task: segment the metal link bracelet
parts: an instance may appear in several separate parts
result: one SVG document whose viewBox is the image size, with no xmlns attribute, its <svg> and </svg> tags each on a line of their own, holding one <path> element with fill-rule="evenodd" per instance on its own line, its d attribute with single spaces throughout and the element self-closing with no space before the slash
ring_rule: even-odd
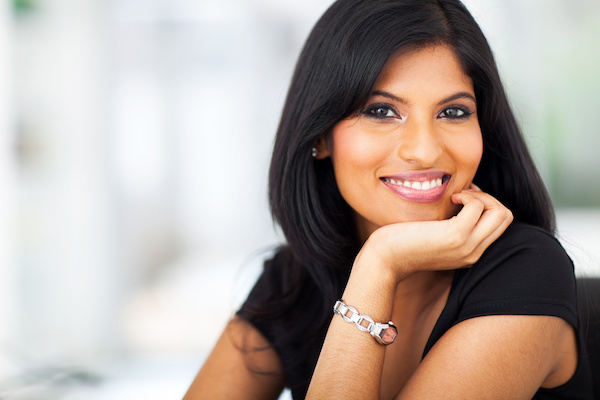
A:
<svg viewBox="0 0 600 400">
<path fill-rule="evenodd" d="M 361 315 L 355 307 L 346 305 L 343 300 L 339 299 L 335 304 L 333 308 L 334 313 L 339 315 L 347 322 L 353 322 L 360 331 L 367 332 L 380 344 L 387 345 L 393 343 L 397 335 L 397 329 L 391 320 L 387 324 L 375 322 L 371 317 L 365 315 Z M 366 326 L 362 325 L 365 321 L 369 324 Z M 349 312 L 353 313 L 348 316 Z"/>
</svg>

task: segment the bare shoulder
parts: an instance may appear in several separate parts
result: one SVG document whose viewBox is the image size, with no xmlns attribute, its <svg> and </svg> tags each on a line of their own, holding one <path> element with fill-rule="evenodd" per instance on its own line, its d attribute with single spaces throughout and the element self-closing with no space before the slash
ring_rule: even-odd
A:
<svg viewBox="0 0 600 400">
<path fill-rule="evenodd" d="M 197 375 L 183 400 L 226 399 L 276 399 L 282 391 L 284 380 L 281 370 L 281 365 L 278 355 L 265 338 L 252 325 L 240 318 L 236 317 L 229 322 L 211 353 Z"/>
</svg>

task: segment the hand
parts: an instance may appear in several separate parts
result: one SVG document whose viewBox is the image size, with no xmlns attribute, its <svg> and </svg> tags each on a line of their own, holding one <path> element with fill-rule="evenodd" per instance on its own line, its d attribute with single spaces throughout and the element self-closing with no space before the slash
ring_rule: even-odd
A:
<svg viewBox="0 0 600 400">
<path fill-rule="evenodd" d="M 482 191 L 473 184 L 470 189 L 452 195 L 452 201 L 456 204 L 462 204 L 463 208 L 457 215 L 447 220 L 437 221 L 407 222 L 388 225 L 380 228 L 371 235 L 361 250 L 355 262 L 355 266 L 359 263 L 374 263 L 387 269 L 391 268 L 392 274 L 397 283 L 412 273 L 420 271 L 456 269 L 474 264 L 488 247 L 503 233 L 513 220 L 512 212 L 490 195 Z"/>
</svg>

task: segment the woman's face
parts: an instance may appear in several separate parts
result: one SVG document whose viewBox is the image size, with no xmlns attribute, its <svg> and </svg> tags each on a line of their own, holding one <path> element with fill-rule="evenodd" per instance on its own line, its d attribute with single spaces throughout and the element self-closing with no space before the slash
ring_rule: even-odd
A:
<svg viewBox="0 0 600 400">
<path fill-rule="evenodd" d="M 365 240 L 377 227 L 397 222 L 447 219 L 456 214 L 460 207 L 451 202 L 451 195 L 469 187 L 478 167 L 482 154 L 482 138 L 476 111 L 477 106 L 472 81 L 463 71 L 453 52 L 445 46 L 435 46 L 393 57 L 385 66 L 364 109 L 357 114 L 336 124 L 329 139 L 322 138 L 317 145 L 319 152 L 318 158 L 331 157 L 339 190 L 348 204 L 353 208 L 360 237 Z"/>
</svg>

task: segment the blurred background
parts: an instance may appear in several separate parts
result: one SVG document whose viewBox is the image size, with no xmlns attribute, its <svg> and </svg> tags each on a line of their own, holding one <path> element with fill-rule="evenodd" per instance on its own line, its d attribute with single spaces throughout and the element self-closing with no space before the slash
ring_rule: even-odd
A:
<svg viewBox="0 0 600 400">
<path fill-rule="evenodd" d="M 274 132 L 297 55 L 309 31 L 331 0 L 5 0 L 0 3 L 0 399 L 32 400 L 149 399 L 181 399 L 224 325 L 246 295 L 271 248 L 282 240 L 270 219 L 266 199 L 267 170 Z M 509 95 L 558 210 L 560 238 L 576 262 L 577 275 L 600 275 L 600 186 L 598 182 L 600 138 L 600 3 L 595 0 L 470 0 L 465 2 L 481 25 L 495 52 Z"/>
</svg>

